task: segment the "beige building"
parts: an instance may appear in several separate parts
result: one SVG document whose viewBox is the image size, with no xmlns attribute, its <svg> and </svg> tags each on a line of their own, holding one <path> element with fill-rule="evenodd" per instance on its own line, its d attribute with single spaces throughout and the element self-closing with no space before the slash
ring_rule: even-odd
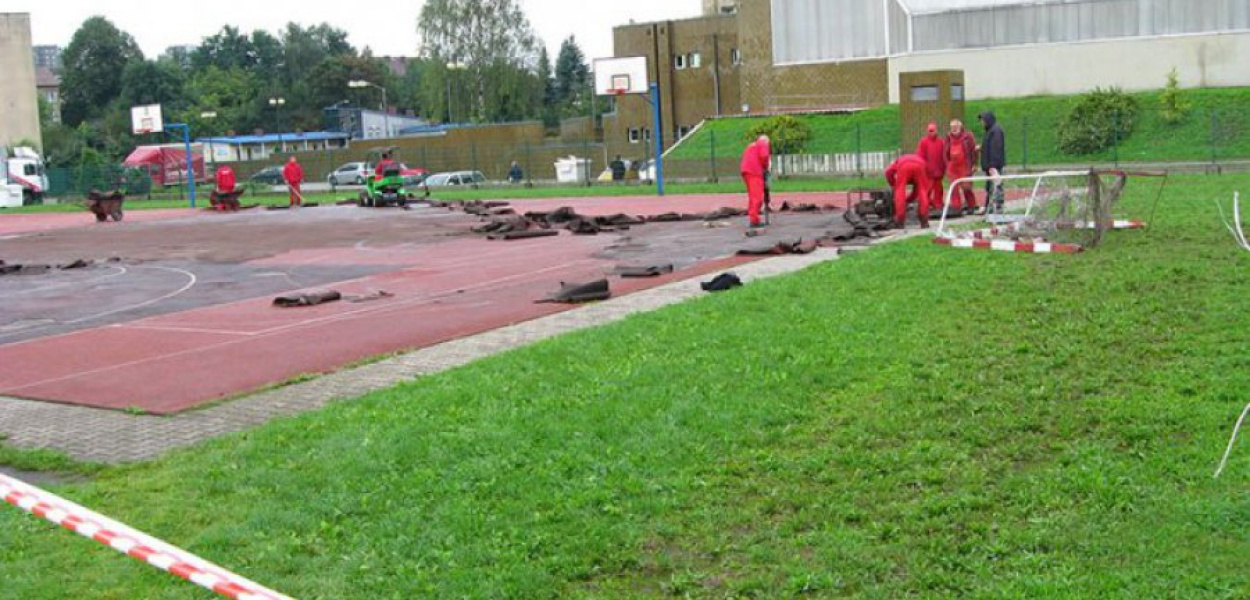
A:
<svg viewBox="0 0 1250 600">
<path fill-rule="evenodd" d="M 18 141 L 29 140 L 41 145 L 41 134 L 37 99 L 36 80 L 29 13 L 0 13 L 0 73 L 4 79 L 0 86 L 0 146 L 12 147 Z"/>
</svg>

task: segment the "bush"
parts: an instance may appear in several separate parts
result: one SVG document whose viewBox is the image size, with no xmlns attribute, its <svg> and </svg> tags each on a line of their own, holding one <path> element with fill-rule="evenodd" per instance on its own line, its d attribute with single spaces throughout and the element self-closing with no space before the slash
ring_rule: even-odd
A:
<svg viewBox="0 0 1250 600">
<path fill-rule="evenodd" d="M 783 115 L 770 118 L 746 132 L 746 142 L 752 142 L 761 135 L 769 136 L 773 153 L 778 154 L 793 154 L 801 152 L 814 136 L 808 124 L 792 116 Z"/>
<path fill-rule="evenodd" d="M 1136 99 L 1115 88 L 1104 90 L 1100 88 L 1081 97 L 1061 123 L 1058 137 L 1061 150 L 1067 154 L 1084 155 L 1099 152 L 1129 137 L 1133 130 L 1139 107 Z"/>
<path fill-rule="evenodd" d="M 1169 125 L 1175 125 L 1181 122 L 1190 108 L 1190 104 L 1182 98 L 1178 80 L 1178 72 L 1174 67 L 1168 75 L 1166 85 L 1160 97 L 1160 115 L 1162 120 Z"/>
</svg>

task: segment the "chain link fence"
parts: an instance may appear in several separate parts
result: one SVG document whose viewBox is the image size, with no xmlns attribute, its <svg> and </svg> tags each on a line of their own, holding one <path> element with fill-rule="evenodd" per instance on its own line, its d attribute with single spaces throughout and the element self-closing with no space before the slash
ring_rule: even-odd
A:
<svg viewBox="0 0 1250 600">
<path fill-rule="evenodd" d="M 421 137 L 353 142 L 350 148 L 295 153 L 304 167 L 306 183 L 329 183 L 329 175 L 346 163 L 376 160 L 381 149 L 393 149 L 395 159 L 410 167 L 436 172 L 480 171 L 488 185 L 577 186 L 648 184 L 654 175 L 652 140 L 607 140 L 587 135 L 565 135 L 540 141 L 491 141 L 489 127 L 480 127 L 484 134 L 480 139 L 435 144 Z M 977 110 L 994 109 L 1005 132 L 1009 172 L 1122 164 L 1155 165 L 1196 172 L 1250 169 L 1250 115 L 1234 105 L 1192 108 L 1178 123 L 1164 123 L 1155 111 L 1143 107 L 1132 132 L 1124 136 L 1117 135 L 1105 149 L 1084 155 L 1067 154 L 1060 148 L 1059 137 L 1065 114 L 1063 103 L 1049 103 L 1044 110 L 1018 101 L 1005 101 L 999 106 L 984 101 L 969 105 L 967 127 L 980 141 L 985 133 L 975 117 Z M 896 107 L 851 114 L 802 116 L 814 135 L 801 152 L 776 152 L 774 174 L 784 178 L 876 178 L 898 154 L 914 152 L 921 132 L 906 137 L 901 131 Z M 729 118 L 708 121 L 665 153 L 664 178 L 675 183 L 731 181 L 738 179 L 740 157 L 756 119 Z M 180 198 L 184 187 L 177 181 L 165 187 L 154 186 L 141 170 L 107 166 L 75 166 L 48 169 L 51 197 L 83 198 L 90 189 L 123 189 L 131 196 Z M 291 154 L 278 152 L 263 160 L 229 163 L 242 185 L 266 168 L 282 165 Z M 562 176 L 556 162 L 572 158 L 584 165 L 573 178 Z M 611 167 L 618 155 L 627 168 L 620 180 L 615 179 Z M 251 185 L 259 192 L 282 183 L 271 170 L 274 178 Z M 508 180 L 514 162 L 522 169 L 519 183 Z"/>
</svg>

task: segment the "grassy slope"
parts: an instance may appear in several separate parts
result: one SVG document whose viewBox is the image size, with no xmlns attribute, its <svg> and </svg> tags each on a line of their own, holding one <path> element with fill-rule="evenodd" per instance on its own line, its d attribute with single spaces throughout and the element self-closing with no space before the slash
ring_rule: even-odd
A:
<svg viewBox="0 0 1250 600">
<path fill-rule="evenodd" d="M 63 493 L 300 598 L 436 598 L 839 597 L 1244 598 L 1250 591 L 1244 559 L 1250 555 L 1250 454 L 1243 443 L 1222 481 L 1209 477 L 1234 418 L 1250 394 L 1249 311 L 1250 259 L 1219 226 L 1210 201 L 1250 177 L 1177 178 L 1151 232 L 1117 232 L 1103 249 L 1078 256 L 1022 256 L 948 250 L 917 239 L 605 327 L 564 337 L 186 451 L 151 464 L 105 470 L 94 484 L 62 488 Z M 208 598 L 197 589 L 15 511 L 0 511 L 0 576 L 10 597 L 29 599 Z M 1147 185 L 1138 181 L 1130 205 L 1132 215 L 1146 215 Z"/>
<path fill-rule="evenodd" d="M 1119 150 L 1120 160 L 1147 161 L 1202 161 L 1211 159 L 1212 112 L 1218 116 L 1214 128 L 1218 133 L 1217 157 L 1224 158 L 1250 158 L 1250 119 L 1244 115 L 1244 108 L 1250 101 L 1250 88 L 1186 90 L 1183 97 L 1191 104 L 1191 111 L 1184 121 L 1174 126 L 1162 122 L 1158 115 L 1159 93 L 1136 93 L 1141 108 L 1139 122 L 1135 131 Z M 1049 96 L 1017 99 L 973 101 L 966 105 L 967 120 L 979 138 L 982 133 L 975 116 L 984 110 L 994 110 L 1007 131 L 1010 165 L 1022 165 L 1027 138 L 1029 165 L 1112 161 L 1113 152 L 1090 156 L 1069 156 L 1058 151 L 1055 132 L 1075 98 Z M 799 117 L 813 127 L 814 139 L 806 152 L 815 154 L 856 152 L 856 135 L 861 136 L 865 151 L 893 150 L 899 147 L 898 106 L 887 106 L 846 116 L 811 116 Z M 746 133 L 758 119 L 724 119 L 710 122 L 669 156 L 679 159 L 706 159 L 714 136 L 718 155 L 729 155 L 740 151 Z M 908 142 L 905 149 L 910 152 L 915 142 Z"/>
</svg>

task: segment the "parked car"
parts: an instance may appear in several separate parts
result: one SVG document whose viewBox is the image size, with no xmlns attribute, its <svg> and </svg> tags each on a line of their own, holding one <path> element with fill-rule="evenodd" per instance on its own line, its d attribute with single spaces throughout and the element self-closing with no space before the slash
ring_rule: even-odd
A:
<svg viewBox="0 0 1250 600">
<path fill-rule="evenodd" d="M 400 163 L 400 169 L 406 186 L 416 186 L 422 184 L 430 174 L 427 169 L 419 168 L 409 168 L 406 164 Z"/>
<path fill-rule="evenodd" d="M 285 184 L 285 180 L 282 171 L 282 167 L 275 166 L 271 166 L 263 169 L 252 175 L 249 179 L 250 182 L 259 184 L 276 186 Z"/>
<path fill-rule="evenodd" d="M 339 167 L 330 173 L 327 178 L 327 182 L 332 186 L 347 185 L 363 185 L 373 174 L 372 170 L 369 164 L 365 162 L 350 162 Z"/>
<path fill-rule="evenodd" d="M 458 171 L 434 174 L 426 178 L 425 185 L 429 187 L 473 185 L 480 185 L 486 183 L 486 179 L 480 171 Z"/>
</svg>

